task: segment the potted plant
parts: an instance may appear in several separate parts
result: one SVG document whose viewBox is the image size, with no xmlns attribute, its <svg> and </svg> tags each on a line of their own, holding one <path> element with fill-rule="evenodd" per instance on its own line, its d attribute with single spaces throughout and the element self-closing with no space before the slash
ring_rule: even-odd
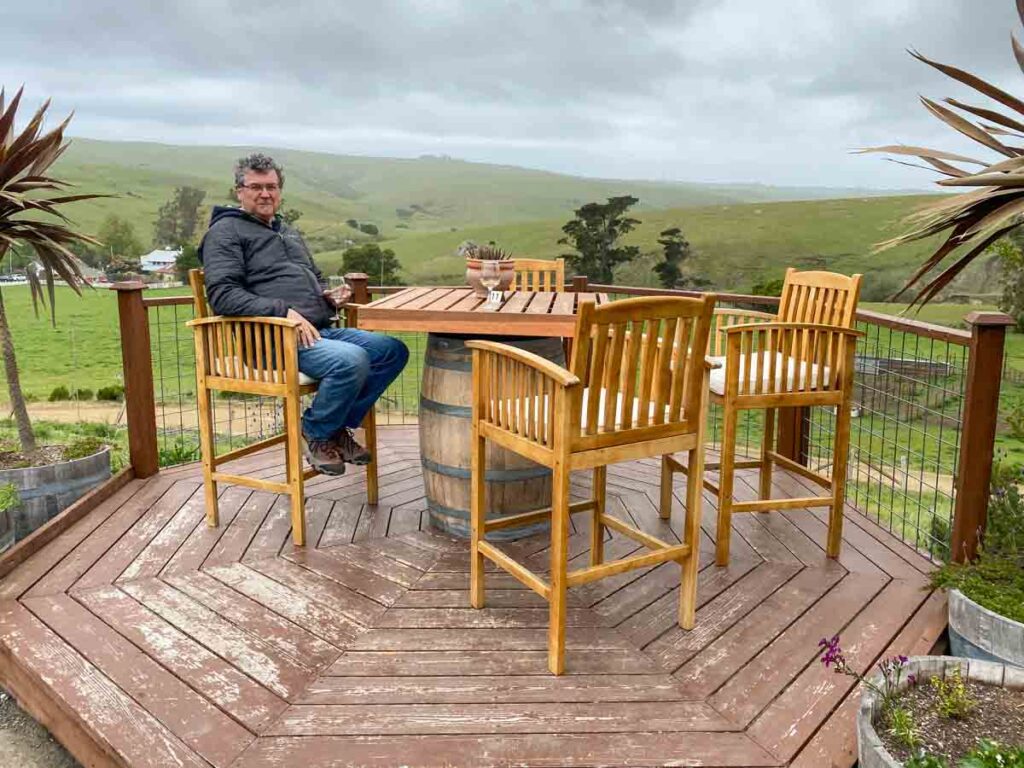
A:
<svg viewBox="0 0 1024 768">
<path fill-rule="evenodd" d="M 822 663 L 839 674 L 851 676 L 864 685 L 857 717 L 858 765 L 864 768 L 1024 768 L 1024 670 L 992 662 L 945 657 L 919 657 L 893 656 L 882 661 L 873 677 L 860 674 L 846 661 L 838 636 L 820 641 Z"/>
<path fill-rule="evenodd" d="M 952 653 L 957 656 L 1008 663 L 1024 668 L 1024 503 L 1018 485 L 1022 478 L 1021 469 L 997 462 L 993 471 L 985 531 L 977 560 L 963 564 L 947 563 L 932 574 L 932 585 L 949 590 L 949 634 Z"/>
<path fill-rule="evenodd" d="M 482 262 L 487 261 L 499 261 L 500 280 L 496 290 L 501 291 L 507 290 L 514 280 L 514 260 L 511 254 L 497 247 L 492 243 L 480 246 L 468 241 L 458 250 L 466 257 L 466 280 L 476 296 L 486 297 L 488 292 L 481 282 Z"/>
<path fill-rule="evenodd" d="M 79 294 L 84 281 L 78 260 L 68 247 L 79 242 L 99 245 L 99 241 L 71 229 L 62 209 L 69 203 L 103 196 L 93 194 L 64 194 L 69 184 L 50 175 L 49 169 L 68 147 L 63 134 L 71 117 L 45 133 L 42 128 L 49 102 L 44 103 L 17 133 L 15 123 L 23 92 L 20 88 L 8 105 L 0 87 L 0 260 L 24 246 L 35 254 L 26 271 L 35 308 L 49 300 L 51 322 L 55 322 L 55 278 L 59 278 Z M 21 388 L 15 349 L 3 299 L 0 290 L 0 342 L 11 408 L 17 428 L 19 451 L 6 451 L 0 459 L 0 483 L 12 483 L 25 505 L 30 498 L 47 510 L 50 517 L 109 474 L 109 451 L 103 446 L 95 446 L 90 456 L 81 456 L 69 462 L 63 462 L 64 447 L 38 446 Z M 25 525 L 15 525 L 19 537 L 28 532 Z"/>
</svg>

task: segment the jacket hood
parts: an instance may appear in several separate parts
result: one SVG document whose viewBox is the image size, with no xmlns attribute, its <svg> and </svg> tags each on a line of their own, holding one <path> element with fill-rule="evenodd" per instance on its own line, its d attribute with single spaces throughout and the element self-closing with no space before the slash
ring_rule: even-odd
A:
<svg viewBox="0 0 1024 768">
<path fill-rule="evenodd" d="M 265 222 L 258 219 L 237 206 L 215 205 L 212 210 L 208 228 L 223 219 L 236 218 L 245 219 L 266 226 Z M 270 226 L 275 231 L 279 231 L 282 220 L 276 214 L 274 219 Z M 206 240 L 205 234 L 198 249 L 198 255 L 201 263 L 203 259 L 203 246 Z"/>
</svg>

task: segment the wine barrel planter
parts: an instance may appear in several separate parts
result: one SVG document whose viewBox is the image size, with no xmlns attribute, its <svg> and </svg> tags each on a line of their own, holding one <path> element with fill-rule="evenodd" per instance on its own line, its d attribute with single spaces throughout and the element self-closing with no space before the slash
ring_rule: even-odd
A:
<svg viewBox="0 0 1024 768">
<path fill-rule="evenodd" d="M 471 452 L 471 395 L 472 367 L 471 350 L 465 346 L 466 336 L 431 333 L 428 337 L 423 373 L 419 415 L 420 450 L 430 525 L 436 529 L 461 537 L 469 536 Z M 488 442 L 485 477 L 485 503 L 488 519 L 549 507 L 551 500 L 551 470 Z M 537 354 L 560 365 L 564 364 L 564 353 L 559 338 L 501 338 L 497 340 Z M 547 521 L 494 531 L 487 536 L 495 541 L 521 538 L 548 529 Z"/>
<path fill-rule="evenodd" d="M 944 677 L 959 668 L 963 679 L 971 680 L 988 685 L 1016 689 L 1024 689 L 1024 669 L 996 662 L 956 657 L 923 656 L 910 658 L 906 666 L 900 688 L 906 689 L 908 676 L 912 674 L 916 676 L 918 686 L 933 677 Z M 889 753 L 875 730 L 874 724 L 881 711 L 880 696 L 865 686 L 857 716 L 858 768 L 900 768 L 903 764 Z M 871 680 L 881 687 L 882 677 L 877 673 Z"/>
<path fill-rule="evenodd" d="M 13 483 L 18 492 L 20 503 L 8 511 L 13 527 L 14 541 L 20 540 L 62 511 L 90 490 L 111 476 L 109 447 L 88 457 L 43 466 L 0 470 L 0 484 Z"/>
<path fill-rule="evenodd" d="M 0 554 L 15 544 L 15 529 L 13 517 L 13 510 L 4 510 L 0 512 Z"/>
<path fill-rule="evenodd" d="M 948 591 L 949 633 L 951 650 L 957 656 L 1011 664 L 1024 668 L 1024 624 L 1003 616 L 980 605 L 956 589 Z"/>
</svg>

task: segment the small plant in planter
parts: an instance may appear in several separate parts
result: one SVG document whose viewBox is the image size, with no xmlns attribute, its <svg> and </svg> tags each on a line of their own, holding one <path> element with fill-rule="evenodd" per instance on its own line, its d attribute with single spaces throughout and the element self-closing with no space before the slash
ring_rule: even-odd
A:
<svg viewBox="0 0 1024 768">
<path fill-rule="evenodd" d="M 1005 761 L 991 764 L 995 766 L 1016 766 L 1010 759 L 1024 750 L 1024 670 L 993 662 L 943 657 L 915 657 L 897 656 L 885 659 L 878 666 L 878 673 L 871 677 L 861 674 L 846 661 L 838 637 L 820 640 L 821 662 L 836 673 L 851 676 L 865 687 L 858 719 L 859 764 L 863 768 L 896 768 L 901 765 L 919 768 L 984 768 L 990 763 L 977 761 L 997 757 Z"/>
<path fill-rule="evenodd" d="M 481 262 L 486 261 L 500 261 L 500 282 L 495 290 L 506 291 L 514 280 L 514 260 L 511 253 L 499 248 L 493 242 L 486 245 L 479 245 L 468 241 L 458 248 L 459 253 L 465 256 L 467 265 L 466 276 L 467 282 L 477 296 L 483 297 L 487 296 L 487 289 L 481 284 Z"/>
<path fill-rule="evenodd" d="M 1024 478 L 1019 467 L 998 462 L 993 470 L 985 533 L 977 560 L 965 564 L 947 563 L 932 575 L 933 586 L 949 590 L 950 638 L 954 655 L 1008 662 L 1024 667 L 1024 500 L 1018 487 Z"/>
</svg>

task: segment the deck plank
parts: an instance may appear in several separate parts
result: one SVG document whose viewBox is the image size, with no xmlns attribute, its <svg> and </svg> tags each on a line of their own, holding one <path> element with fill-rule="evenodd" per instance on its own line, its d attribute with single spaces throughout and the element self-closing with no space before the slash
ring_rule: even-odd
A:
<svg viewBox="0 0 1024 768">
<path fill-rule="evenodd" d="M 679 571 L 675 563 L 628 572 L 569 590 L 566 675 L 554 677 L 547 672 L 547 603 L 489 562 L 485 608 L 470 608 L 468 542 L 428 530 L 416 430 L 381 427 L 381 504 L 367 506 L 365 471 L 313 478 L 307 485 L 307 547 L 293 547 L 286 498 L 222 484 L 220 526 L 204 524 L 199 469 L 195 464 L 129 483 L 13 568 L 0 585 L 0 595 L 21 599 L 5 609 L 51 649 L 76 660 L 56 676 L 42 678 L 44 656 L 0 632 L 0 679 L 84 758 L 84 764 L 140 766 L 181 762 L 235 768 L 335 765 L 663 765 L 849 767 L 855 743 L 852 723 L 857 697 L 846 680 L 821 673 L 816 638 L 840 633 L 850 658 L 865 669 L 886 653 L 928 650 L 945 625 L 945 601 L 923 589 L 932 564 L 850 507 L 846 513 L 843 550 L 837 562 L 824 558 L 824 512 L 799 510 L 734 516 L 731 565 L 714 566 L 715 498 L 703 494 L 697 626 L 686 632 L 677 626 Z M 670 520 L 658 517 L 660 463 L 642 459 L 609 469 L 608 512 L 666 540 L 677 540 L 684 520 L 685 476 L 676 476 Z M 549 569 L 550 539 L 543 533 L 501 547 L 542 576 Z M 102 688 L 101 699 L 133 720 L 116 724 L 72 707 L 84 684 L 70 670 Z M 588 565 L 590 517 L 580 514 L 570 523 L 569 568 Z M 245 456 L 236 465 L 253 476 L 283 478 L 280 449 Z M 639 545 L 618 533 L 606 531 L 605 560 L 630 555 Z M 772 495 L 807 495 L 804 480 L 776 470 Z M 571 477 L 570 497 L 584 500 L 592 491 L 589 471 Z M 737 499 L 754 497 L 758 472 L 738 472 Z M 160 742 L 153 755 L 142 756 L 141 743 Z"/>
<path fill-rule="evenodd" d="M 153 660 L 67 595 L 56 595 L 25 600 L 23 604 L 63 640 L 78 651 L 101 672 L 136 701 L 144 702 L 147 710 L 186 745 L 218 768 L 226 767 L 254 740 L 254 735 Z"/>
</svg>

